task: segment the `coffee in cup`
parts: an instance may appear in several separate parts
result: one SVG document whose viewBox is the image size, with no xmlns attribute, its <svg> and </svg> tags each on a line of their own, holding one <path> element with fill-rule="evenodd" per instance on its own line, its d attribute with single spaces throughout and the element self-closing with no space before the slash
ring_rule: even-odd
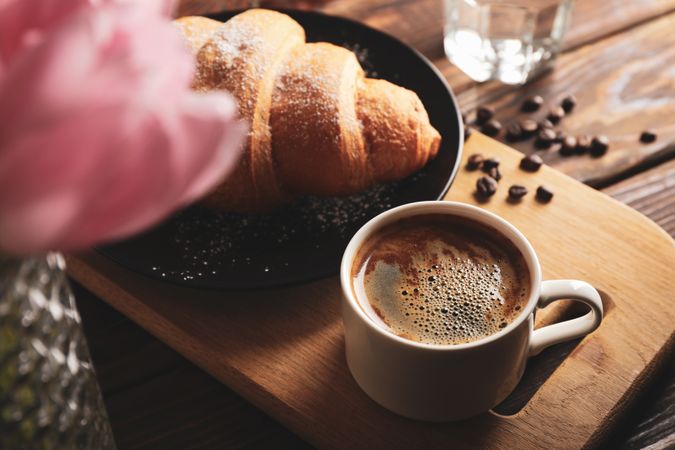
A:
<svg viewBox="0 0 675 450">
<path fill-rule="evenodd" d="M 470 219 L 440 214 L 428 214 L 407 218 L 388 225 L 377 231 L 365 241 L 357 253 L 352 270 L 352 287 L 360 306 L 377 324 L 400 337 L 427 344 L 452 345 L 476 341 L 496 333 L 506 327 L 522 312 L 530 297 L 530 276 L 524 257 L 512 242 L 493 228 Z"/>
</svg>

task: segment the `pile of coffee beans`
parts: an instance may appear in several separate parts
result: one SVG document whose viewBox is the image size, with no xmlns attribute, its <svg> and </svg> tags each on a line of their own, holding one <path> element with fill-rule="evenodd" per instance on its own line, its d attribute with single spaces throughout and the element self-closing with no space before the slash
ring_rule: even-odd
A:
<svg viewBox="0 0 675 450">
<path fill-rule="evenodd" d="M 487 158 L 480 153 L 476 153 L 469 156 L 467 160 L 466 169 L 470 171 L 480 170 L 485 174 L 477 179 L 476 184 L 476 195 L 481 199 L 487 199 L 493 196 L 497 192 L 502 175 L 499 170 L 500 162 L 498 158 L 492 157 Z M 543 163 L 541 157 L 537 155 L 527 155 L 521 161 L 519 167 L 523 170 L 529 172 L 535 172 L 539 170 Z M 525 186 L 514 184 L 508 189 L 508 200 L 513 203 L 517 203 L 528 194 L 528 190 Z M 536 198 L 539 202 L 547 203 L 553 198 L 553 191 L 544 186 L 539 186 L 536 192 Z"/>
<path fill-rule="evenodd" d="M 536 150 L 556 150 L 564 157 L 589 154 L 591 157 L 598 158 L 606 154 L 611 146 L 607 136 L 567 135 L 562 131 L 555 128 L 575 109 L 578 100 L 572 95 L 566 95 L 558 102 L 548 107 L 543 118 L 540 112 L 547 101 L 540 95 L 533 95 L 524 100 L 519 109 L 523 112 L 537 115 L 541 118 L 538 122 L 534 116 L 513 122 L 502 132 L 504 127 L 495 117 L 495 109 L 489 106 L 481 106 L 475 109 L 473 122 L 468 123 L 466 114 L 461 114 L 465 125 L 465 140 L 469 138 L 473 129 L 478 128 L 483 133 L 491 137 L 498 137 L 503 133 L 505 141 L 514 142 L 525 141 L 533 138 L 533 144 Z M 485 174 L 476 181 L 476 195 L 485 200 L 496 193 L 502 176 L 499 167 L 499 160 L 495 158 L 487 158 L 481 154 L 473 154 L 467 159 L 467 170 L 480 170 Z M 535 153 L 524 157 L 520 163 L 520 169 L 529 172 L 537 172 L 543 163 L 542 158 Z M 508 191 L 508 199 L 512 202 L 518 202 L 528 194 L 528 189 L 521 185 L 512 185 Z M 554 195 L 552 190 L 545 186 L 538 186 L 535 196 L 539 202 L 546 203 L 550 202 Z M 658 135 L 652 130 L 644 130 L 639 137 L 640 143 L 648 144 L 656 141 Z"/>
<path fill-rule="evenodd" d="M 603 156 L 609 150 L 609 139 L 605 136 L 576 136 L 566 135 L 560 130 L 555 129 L 567 115 L 571 114 L 577 103 L 576 97 L 567 94 L 559 103 L 549 107 L 544 119 L 537 122 L 531 118 L 522 119 L 509 125 L 506 132 L 505 139 L 510 142 L 524 141 L 534 137 L 534 147 L 539 150 L 557 149 L 562 156 L 567 156 L 589 154 L 594 157 Z M 487 107 L 481 107 L 476 110 L 476 124 L 481 125 L 481 131 L 492 137 L 498 136 L 503 126 L 494 117 L 494 109 Z M 535 95 L 524 100 L 521 106 L 522 112 L 536 113 L 543 107 L 545 100 L 540 95 Z"/>
<path fill-rule="evenodd" d="M 609 139 L 603 135 L 593 136 L 581 135 L 577 136 L 567 135 L 562 131 L 554 129 L 568 115 L 572 112 L 577 104 L 577 99 L 572 95 L 566 95 L 557 103 L 549 107 L 544 118 L 538 121 L 532 117 L 519 120 L 510 124 L 504 133 L 504 139 L 509 142 L 524 141 L 534 137 L 534 147 L 538 150 L 556 149 L 563 157 L 588 154 L 594 158 L 598 158 L 606 154 L 610 147 Z M 481 106 L 475 109 L 475 118 L 472 123 L 468 123 L 466 114 L 462 114 L 462 118 L 465 124 L 465 140 L 469 138 L 474 127 L 490 137 L 499 137 L 504 127 L 495 117 L 495 109 L 489 106 Z M 540 115 L 539 112 L 547 101 L 540 95 L 534 95 L 525 99 L 519 108 L 522 112 Z M 656 133 L 652 130 L 645 130 L 640 134 L 639 141 L 645 144 L 653 143 L 657 137 Z"/>
</svg>

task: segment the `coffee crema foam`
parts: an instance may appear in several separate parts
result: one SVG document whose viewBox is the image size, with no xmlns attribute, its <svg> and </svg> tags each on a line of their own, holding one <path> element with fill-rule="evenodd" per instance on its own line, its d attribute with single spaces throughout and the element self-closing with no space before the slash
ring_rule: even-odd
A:
<svg viewBox="0 0 675 450">
<path fill-rule="evenodd" d="M 516 318 L 529 299 L 530 289 L 529 273 L 524 258 L 515 245 L 495 230 L 472 220 L 437 214 L 431 214 L 405 219 L 377 231 L 360 249 L 352 269 L 353 289 L 361 307 L 380 325 L 401 337 L 424 343 L 445 345 L 472 342 L 497 333 Z"/>
</svg>

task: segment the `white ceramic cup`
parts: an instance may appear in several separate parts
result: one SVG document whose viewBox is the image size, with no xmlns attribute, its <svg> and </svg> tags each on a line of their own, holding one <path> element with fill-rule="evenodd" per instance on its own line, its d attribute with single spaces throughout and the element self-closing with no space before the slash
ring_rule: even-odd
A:
<svg viewBox="0 0 675 450">
<path fill-rule="evenodd" d="M 414 419 L 432 421 L 446 421 L 467 418 L 489 410 L 501 402 L 515 388 L 523 373 L 528 356 L 535 355 L 548 346 L 583 336 L 593 331 L 600 325 L 603 314 L 603 306 L 598 292 L 586 282 L 571 280 L 542 281 L 539 261 L 531 245 L 520 231 L 499 216 L 474 206 L 455 202 L 432 201 L 408 204 L 387 211 L 372 219 L 355 234 L 346 248 L 341 264 L 340 275 L 343 294 L 342 308 L 345 336 L 346 358 L 350 371 L 361 388 L 376 402 L 395 413 Z M 519 316 L 499 332 L 473 342 L 455 345 L 425 344 L 400 337 L 375 322 L 360 305 L 353 290 L 352 267 L 359 249 L 380 228 L 405 218 L 424 214 L 440 214 L 466 218 L 488 225 L 499 232 L 513 243 L 523 255 L 530 273 L 530 297 Z M 534 309 L 544 307 L 558 299 L 570 299 L 580 301 L 592 309 L 584 316 L 533 330 Z"/>
</svg>

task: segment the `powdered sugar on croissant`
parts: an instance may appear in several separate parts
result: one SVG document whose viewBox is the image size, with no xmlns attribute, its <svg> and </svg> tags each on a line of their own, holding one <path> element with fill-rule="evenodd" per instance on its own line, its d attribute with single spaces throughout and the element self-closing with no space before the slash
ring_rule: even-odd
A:
<svg viewBox="0 0 675 450">
<path fill-rule="evenodd" d="M 240 114 L 251 126 L 244 153 L 236 170 L 205 200 L 207 204 L 227 211 L 248 212 L 269 210 L 301 195 L 346 195 L 361 191 L 374 184 L 405 178 L 421 168 L 439 151 L 440 135 L 430 124 L 426 111 L 415 93 L 386 81 L 366 78 L 354 54 L 349 50 L 327 43 L 306 43 L 303 28 L 286 14 L 255 8 L 241 13 L 223 24 L 203 17 L 185 17 L 175 21 L 196 53 L 197 65 L 194 86 L 196 90 L 227 89 L 238 101 Z"/>
</svg>

